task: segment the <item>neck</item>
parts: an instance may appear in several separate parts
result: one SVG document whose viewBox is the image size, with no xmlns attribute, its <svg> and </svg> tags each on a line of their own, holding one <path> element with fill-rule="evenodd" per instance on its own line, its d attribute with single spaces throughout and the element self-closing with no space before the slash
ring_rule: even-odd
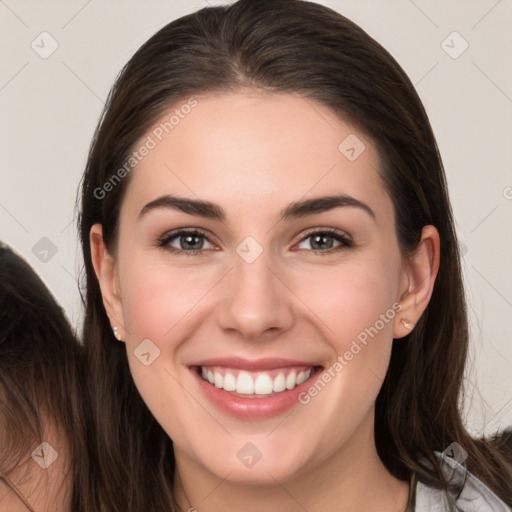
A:
<svg viewBox="0 0 512 512">
<path fill-rule="evenodd" d="M 176 458 L 176 470 L 175 487 L 180 511 L 217 512 L 221 510 L 237 510 L 237 512 L 295 512 L 303 510 L 310 512 L 323 512 L 327 510 L 358 512 L 404 512 L 407 508 L 409 489 L 409 484 L 393 477 L 387 470 L 378 456 L 375 445 L 373 427 L 373 414 L 367 422 L 363 422 L 349 442 L 321 464 L 310 466 L 282 481 L 274 479 L 269 484 L 256 484 L 248 482 L 231 482 L 228 474 L 221 477 L 212 474 L 175 448 Z"/>
</svg>

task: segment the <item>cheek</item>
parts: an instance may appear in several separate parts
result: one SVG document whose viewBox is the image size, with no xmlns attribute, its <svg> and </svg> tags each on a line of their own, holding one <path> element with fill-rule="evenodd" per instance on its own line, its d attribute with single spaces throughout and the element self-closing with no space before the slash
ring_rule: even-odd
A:
<svg viewBox="0 0 512 512">
<path fill-rule="evenodd" d="M 303 397 L 303 403 L 315 402 L 313 409 L 332 418 L 333 424 L 344 423 L 344 428 L 339 431 L 340 441 L 364 416 L 371 407 L 378 393 L 387 371 L 392 348 L 394 320 L 400 309 L 397 297 L 399 264 L 391 265 L 388 258 L 375 256 L 364 261 L 358 260 L 339 268 L 333 268 L 323 276 L 321 282 L 317 279 L 317 287 L 312 287 L 314 278 L 304 282 L 303 294 L 307 289 L 312 290 L 308 304 L 326 326 L 323 330 L 325 339 L 332 350 L 332 359 L 321 377 L 322 382 L 315 382 Z M 347 420 L 347 411 L 350 411 L 350 420 Z M 323 392 L 324 386 L 328 388 L 327 394 Z"/>
<path fill-rule="evenodd" d="M 137 388 L 147 406 L 159 423 L 164 426 L 168 433 L 181 440 L 187 439 L 186 417 L 193 417 L 189 395 L 183 392 L 182 382 L 185 370 L 175 363 L 180 344 L 189 336 L 187 320 L 192 317 L 195 306 L 208 289 L 205 283 L 207 277 L 189 270 L 181 269 L 152 261 L 141 256 L 132 255 L 124 261 L 124 266 L 129 272 L 120 272 L 124 317 L 127 334 L 126 339 L 126 347 L 131 374 Z M 176 410 L 183 411 L 182 415 L 175 415 Z"/>
<path fill-rule="evenodd" d="M 380 263 L 386 259 L 364 262 L 357 261 L 319 271 L 314 275 L 301 279 L 299 297 L 307 297 L 306 304 L 322 321 L 326 328 L 324 331 L 326 336 L 338 353 L 347 350 L 351 341 L 359 337 L 364 340 L 365 335 L 370 330 L 375 338 L 375 327 L 380 337 L 389 337 L 397 307 L 396 296 L 398 277 L 398 267 Z"/>
<path fill-rule="evenodd" d="M 123 311 L 129 341 L 133 343 L 141 339 L 148 338 L 158 340 L 173 338 L 169 335 L 176 325 L 184 319 L 207 292 L 212 282 L 211 270 L 189 269 L 157 263 L 150 259 L 134 258 L 124 264 L 130 270 L 129 274 L 121 275 Z"/>
<path fill-rule="evenodd" d="M 349 349 L 351 340 L 358 338 L 364 340 L 365 334 L 373 340 L 376 327 L 380 338 L 392 331 L 391 314 L 397 312 L 391 307 L 395 303 L 399 269 L 396 254 L 379 254 L 353 259 L 337 265 L 301 265 L 280 269 L 283 279 L 294 293 L 288 296 L 289 305 L 296 311 L 297 322 L 309 321 L 317 325 L 339 354 Z M 179 266 L 150 258 L 143 253 L 128 255 L 120 272 L 123 303 L 123 311 L 128 344 L 133 346 L 147 338 L 154 340 L 159 344 L 161 350 L 171 351 L 177 347 L 169 346 L 178 338 L 170 333 L 189 328 L 194 319 L 207 303 L 215 302 L 215 295 L 221 292 L 222 283 L 218 283 L 219 277 L 226 270 L 207 265 Z M 215 308 L 205 308 L 213 314 Z M 123 267 L 130 272 L 122 272 Z M 301 300 L 294 299 L 293 294 Z"/>
</svg>

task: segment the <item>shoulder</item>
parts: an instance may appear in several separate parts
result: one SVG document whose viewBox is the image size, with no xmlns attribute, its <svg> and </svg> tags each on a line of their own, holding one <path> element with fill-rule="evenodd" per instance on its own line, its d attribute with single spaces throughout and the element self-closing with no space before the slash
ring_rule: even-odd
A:
<svg viewBox="0 0 512 512">
<path fill-rule="evenodd" d="M 455 460 L 448 457 L 442 457 L 441 452 L 435 452 L 437 457 L 443 460 L 442 468 L 445 475 L 451 479 L 455 479 L 458 482 L 466 479 L 463 489 L 458 498 L 454 497 L 451 501 L 445 491 L 428 486 L 421 482 L 417 482 L 416 495 L 416 503 L 415 512 L 445 512 L 450 509 L 450 502 L 456 506 L 458 510 L 465 512 L 510 512 L 511 510 L 498 496 L 481 481 Z"/>
</svg>

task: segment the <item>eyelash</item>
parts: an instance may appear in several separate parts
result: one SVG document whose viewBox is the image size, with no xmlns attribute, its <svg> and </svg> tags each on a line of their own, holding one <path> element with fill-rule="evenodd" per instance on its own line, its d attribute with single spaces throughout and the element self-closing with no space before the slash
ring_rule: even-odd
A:
<svg viewBox="0 0 512 512">
<path fill-rule="evenodd" d="M 198 229 L 192 229 L 188 230 L 183 229 L 173 232 L 167 233 L 158 239 L 157 246 L 163 248 L 177 255 L 196 256 L 209 249 L 191 250 L 189 251 L 173 247 L 168 245 L 170 241 L 181 236 L 196 236 L 203 237 L 212 243 L 206 235 L 206 233 Z M 310 251 L 320 255 L 328 255 L 346 249 L 353 247 L 353 241 L 334 228 L 325 228 L 319 229 L 315 228 L 305 233 L 298 243 L 300 243 L 317 234 L 326 235 L 333 238 L 340 243 L 340 245 L 325 251 L 312 249 Z"/>
</svg>

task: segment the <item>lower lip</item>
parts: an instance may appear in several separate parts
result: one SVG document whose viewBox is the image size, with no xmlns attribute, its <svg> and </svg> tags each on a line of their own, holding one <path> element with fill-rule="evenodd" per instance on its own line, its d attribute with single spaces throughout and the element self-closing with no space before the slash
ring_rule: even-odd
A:
<svg viewBox="0 0 512 512">
<path fill-rule="evenodd" d="M 321 369 L 314 369 L 309 379 L 291 390 L 284 391 L 266 398 L 246 398 L 234 395 L 222 389 L 218 388 L 203 380 L 194 368 L 190 369 L 197 380 L 200 388 L 206 397 L 216 406 L 222 411 L 237 418 L 250 420 L 255 419 L 266 419 L 275 417 L 285 412 L 294 406 L 299 404 L 298 395 L 310 386 L 313 378 Z"/>
</svg>

